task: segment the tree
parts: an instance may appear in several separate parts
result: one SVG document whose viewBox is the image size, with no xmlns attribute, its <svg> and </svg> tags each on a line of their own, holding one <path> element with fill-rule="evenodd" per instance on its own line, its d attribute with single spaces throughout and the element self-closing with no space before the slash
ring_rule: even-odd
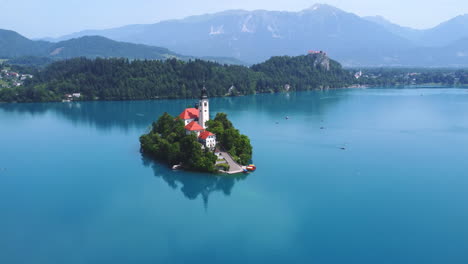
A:
<svg viewBox="0 0 468 264">
<path fill-rule="evenodd" d="M 249 138 L 245 135 L 240 134 L 239 130 L 235 129 L 231 121 L 228 119 L 227 114 L 223 113 L 218 113 L 214 119 L 207 122 L 207 129 L 211 132 L 216 134 L 217 139 L 220 146 L 229 152 L 232 157 L 238 162 L 244 165 L 248 164 L 252 158 L 252 147 Z"/>
<path fill-rule="evenodd" d="M 84 58 L 77 58 L 54 62 L 39 71 L 34 72 L 35 77 L 25 83 L 25 88 L 15 89 L 14 100 L 23 102 L 32 101 L 60 101 L 66 93 L 80 92 L 85 100 L 93 100 L 97 97 L 101 100 L 127 100 L 165 98 L 190 98 L 199 94 L 199 88 L 205 83 L 209 93 L 214 96 L 223 96 L 227 94 L 230 87 L 234 86 L 237 94 L 241 95 L 272 91 L 282 91 L 285 84 L 289 84 L 296 90 L 305 90 L 319 86 L 334 87 L 344 87 L 356 82 L 349 71 L 342 69 L 338 63 L 331 60 L 329 70 L 323 70 L 318 62 L 321 58 L 310 56 L 299 56 L 297 57 L 274 57 L 263 63 L 248 67 L 232 65 L 222 65 L 217 63 L 200 60 L 195 60 L 186 62 L 174 59 L 164 60 L 133 60 L 112 58 L 108 59 L 97 58 L 93 60 Z M 36 92 L 41 89 L 54 92 L 52 97 L 48 93 Z"/>
<path fill-rule="evenodd" d="M 172 165 L 181 163 L 188 169 L 205 172 L 214 172 L 216 171 L 215 167 L 216 157 L 211 151 L 202 151 L 202 146 L 198 141 L 197 137 L 193 134 L 186 135 L 182 121 L 166 113 L 164 113 L 153 125 L 152 130 L 147 134 L 141 136 L 140 139 L 141 148 L 142 152 L 151 156 L 158 160 L 165 162 L 169 165 Z"/>
</svg>

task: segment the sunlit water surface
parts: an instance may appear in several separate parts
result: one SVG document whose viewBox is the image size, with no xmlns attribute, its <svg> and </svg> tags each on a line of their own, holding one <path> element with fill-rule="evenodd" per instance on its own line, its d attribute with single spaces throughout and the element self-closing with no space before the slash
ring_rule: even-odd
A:
<svg viewBox="0 0 468 264">
<path fill-rule="evenodd" d="M 138 138 L 158 116 L 165 112 L 176 115 L 194 100 L 172 100 L 125 102 L 98 102 L 0 105 L 0 263 L 242 263 L 468 263 L 468 89 L 354 89 L 210 99 L 212 112 L 226 112 L 237 127 L 249 136 L 254 147 L 254 161 L 259 170 L 245 177 L 221 177 L 170 170 L 163 165 L 144 159 L 139 152 Z"/>
</svg>

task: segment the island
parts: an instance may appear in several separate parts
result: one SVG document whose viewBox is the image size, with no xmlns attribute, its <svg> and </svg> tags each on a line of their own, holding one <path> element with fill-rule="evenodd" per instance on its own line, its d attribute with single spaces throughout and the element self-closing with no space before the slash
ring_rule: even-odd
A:
<svg viewBox="0 0 468 264">
<path fill-rule="evenodd" d="M 249 139 L 246 135 L 242 135 L 233 125 L 225 113 L 217 113 L 214 119 L 210 121 L 210 107 L 207 89 L 203 87 L 199 101 L 194 107 L 183 110 L 179 116 L 175 117 L 165 112 L 153 125 L 150 132 L 140 137 L 141 151 L 144 154 L 175 168 L 181 168 L 194 171 L 214 173 L 222 172 L 223 173 L 234 174 L 247 171 L 247 167 L 254 171 L 255 168 L 246 166 L 251 162 L 252 156 L 252 147 Z"/>
</svg>

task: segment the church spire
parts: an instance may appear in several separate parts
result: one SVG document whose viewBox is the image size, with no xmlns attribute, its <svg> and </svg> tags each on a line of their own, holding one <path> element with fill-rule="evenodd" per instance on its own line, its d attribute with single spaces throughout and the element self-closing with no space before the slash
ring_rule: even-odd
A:
<svg viewBox="0 0 468 264">
<path fill-rule="evenodd" d="M 205 124 L 209 119 L 209 101 L 206 87 L 204 85 L 201 91 L 201 92 L 201 94 L 199 104 L 199 123 L 205 130 L 206 128 L 206 124 Z"/>
<path fill-rule="evenodd" d="M 201 91 L 201 94 L 200 99 L 207 99 L 208 97 L 207 90 L 205 86 L 204 85 Z"/>
</svg>

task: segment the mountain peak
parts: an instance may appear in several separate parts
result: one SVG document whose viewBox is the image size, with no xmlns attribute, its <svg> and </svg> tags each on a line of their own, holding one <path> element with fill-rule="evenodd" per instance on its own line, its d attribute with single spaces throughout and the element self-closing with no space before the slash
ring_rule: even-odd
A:
<svg viewBox="0 0 468 264">
<path fill-rule="evenodd" d="M 453 21 L 459 23 L 466 23 L 464 24 L 468 23 L 468 14 L 462 14 L 464 15 L 460 15 L 446 22 Z"/>
<path fill-rule="evenodd" d="M 303 10 L 302 12 L 310 12 L 317 11 L 334 12 L 344 12 L 344 11 L 340 9 L 333 6 L 327 4 L 317 3 L 308 8 Z"/>
<path fill-rule="evenodd" d="M 19 38 L 22 39 L 26 40 L 27 38 L 14 31 L 5 29 L 0 29 L 0 37 L 4 38 L 8 36 L 9 37 Z"/>
</svg>

